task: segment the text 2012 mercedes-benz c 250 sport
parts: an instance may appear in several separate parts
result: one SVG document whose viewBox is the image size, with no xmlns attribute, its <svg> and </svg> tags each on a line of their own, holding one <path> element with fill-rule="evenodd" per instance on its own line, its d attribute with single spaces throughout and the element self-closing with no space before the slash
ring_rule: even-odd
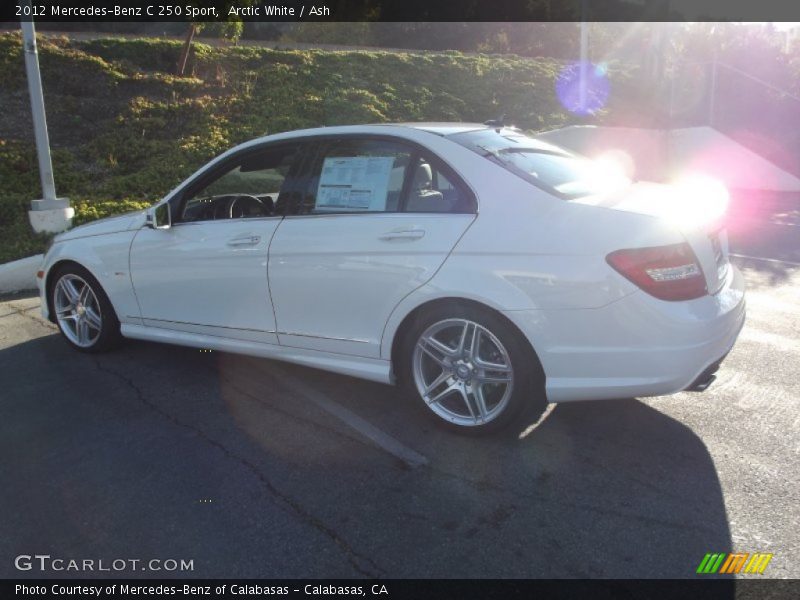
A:
<svg viewBox="0 0 800 600">
<path fill-rule="evenodd" d="M 73 347 L 90 353 L 108 349 L 122 336 L 285 360 L 371 380 L 403 385 L 433 419 L 461 431 L 484 432 L 541 412 L 549 402 L 659 395 L 704 388 L 733 344 L 745 320 L 744 278 L 728 260 L 727 237 L 718 220 L 670 186 L 631 182 L 602 165 L 527 136 L 513 128 L 460 123 L 329 127 L 276 134 L 242 144 L 210 162 L 149 210 L 90 223 L 56 236 L 38 276 L 43 310 Z"/>
</svg>

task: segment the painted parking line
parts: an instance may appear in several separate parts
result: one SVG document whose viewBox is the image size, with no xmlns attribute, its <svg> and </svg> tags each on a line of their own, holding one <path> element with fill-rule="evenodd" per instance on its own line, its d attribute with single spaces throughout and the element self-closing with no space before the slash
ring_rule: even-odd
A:
<svg viewBox="0 0 800 600">
<path fill-rule="evenodd" d="M 275 362 L 270 365 L 270 372 L 281 379 L 291 389 L 341 421 L 371 441 L 385 451 L 399 459 L 412 468 L 427 465 L 429 459 L 403 444 L 388 434 L 373 425 L 355 413 L 335 402 L 303 381 L 287 373 L 284 369 Z"/>
<path fill-rule="evenodd" d="M 784 264 L 792 266 L 796 266 L 800 267 L 800 262 L 791 261 L 775 259 L 745 255 L 741 254 L 729 253 L 729 256 L 736 258 L 744 259 L 749 260 L 754 260 L 772 263 Z"/>
</svg>

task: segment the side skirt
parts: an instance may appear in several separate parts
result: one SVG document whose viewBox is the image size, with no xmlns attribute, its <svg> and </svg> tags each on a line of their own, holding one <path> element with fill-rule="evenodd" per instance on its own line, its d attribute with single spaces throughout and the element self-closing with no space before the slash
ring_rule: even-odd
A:
<svg viewBox="0 0 800 600">
<path fill-rule="evenodd" d="M 151 327 L 126 323 L 121 323 L 121 334 L 128 338 L 193 347 L 211 349 L 223 352 L 242 354 L 284 361 L 329 371 L 336 373 L 388 384 L 392 384 L 390 361 L 380 359 L 357 357 L 320 351 L 269 344 Z"/>
</svg>

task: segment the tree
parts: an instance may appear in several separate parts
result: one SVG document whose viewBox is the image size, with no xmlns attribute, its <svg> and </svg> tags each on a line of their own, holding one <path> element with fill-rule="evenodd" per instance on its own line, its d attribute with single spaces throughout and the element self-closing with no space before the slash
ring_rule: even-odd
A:
<svg viewBox="0 0 800 600">
<path fill-rule="evenodd" d="M 187 62 L 192 42 L 196 34 L 202 27 L 203 23 L 190 22 L 189 25 L 186 39 L 182 48 L 180 57 L 177 64 L 176 73 L 177 76 L 184 76 Z"/>
<path fill-rule="evenodd" d="M 240 38 L 243 30 L 243 24 L 240 18 L 229 14 L 231 7 L 242 8 L 251 6 L 255 0 L 225 0 L 215 4 L 222 19 L 218 22 L 208 23 L 193 20 L 189 22 L 186 37 L 176 68 L 176 75 L 181 76 L 185 74 L 186 67 L 194 38 L 205 27 L 217 29 L 223 37 L 236 41 Z M 185 7 L 201 8 L 196 2 L 188 2 Z M 202 8 L 207 8 L 205 4 Z"/>
</svg>

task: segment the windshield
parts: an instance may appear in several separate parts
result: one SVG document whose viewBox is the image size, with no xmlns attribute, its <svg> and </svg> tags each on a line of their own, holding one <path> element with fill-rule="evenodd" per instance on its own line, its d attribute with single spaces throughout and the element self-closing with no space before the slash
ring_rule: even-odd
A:
<svg viewBox="0 0 800 600">
<path fill-rule="evenodd" d="M 526 180 L 561 198 L 574 199 L 608 192 L 629 184 L 630 180 L 618 170 L 592 160 L 572 154 L 561 148 L 535 139 L 513 129 L 484 129 L 451 135 L 448 138 L 490 159 Z"/>
</svg>

